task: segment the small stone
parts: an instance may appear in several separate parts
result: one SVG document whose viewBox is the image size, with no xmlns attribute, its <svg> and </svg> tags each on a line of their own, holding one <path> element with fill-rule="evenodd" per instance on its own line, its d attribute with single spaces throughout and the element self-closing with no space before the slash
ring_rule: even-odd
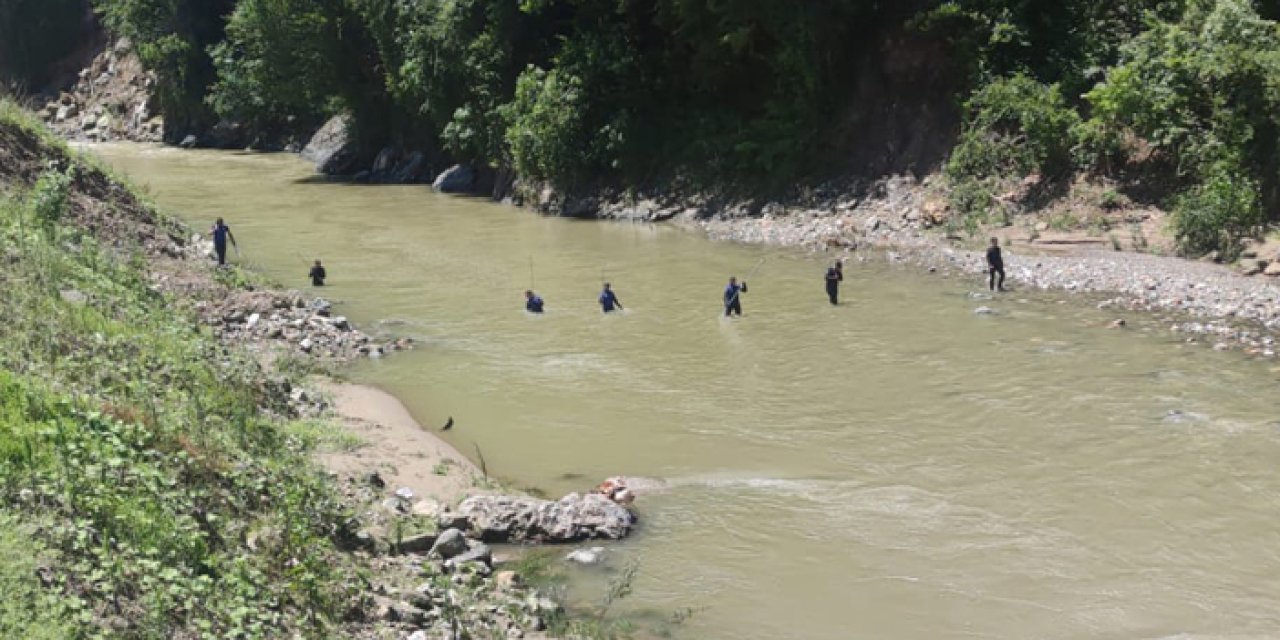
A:
<svg viewBox="0 0 1280 640">
<path fill-rule="evenodd" d="M 982 306 L 974 310 L 974 313 L 978 315 L 995 315 L 996 311 L 990 307 Z"/>
<path fill-rule="evenodd" d="M 314 347 L 314 343 L 310 337 L 306 337 L 299 344 L 299 348 L 303 351 L 309 353 L 312 349 Z"/>
<path fill-rule="evenodd" d="M 1128 323 L 1123 319 L 1116 319 L 1111 322 L 1108 326 L 1113 329 L 1124 328 Z"/>
<path fill-rule="evenodd" d="M 86 304 L 88 300 L 87 295 L 77 290 L 71 289 L 60 291 L 60 296 L 63 301 L 72 304 L 81 306 Z"/>
<path fill-rule="evenodd" d="M 566 559 L 571 562 L 584 565 L 595 565 L 602 561 L 605 549 L 599 546 L 595 547 L 579 549 L 567 554 Z"/>
</svg>

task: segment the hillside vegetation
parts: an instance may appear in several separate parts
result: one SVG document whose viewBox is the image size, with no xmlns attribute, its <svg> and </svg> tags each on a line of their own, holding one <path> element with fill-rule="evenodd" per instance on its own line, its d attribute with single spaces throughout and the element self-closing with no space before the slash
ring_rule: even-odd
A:
<svg viewBox="0 0 1280 640">
<path fill-rule="evenodd" d="M 157 248 L 185 245 L 183 230 L 158 216 L 96 166 L 68 152 L 9 103 L 0 103 L 0 299 L 5 311 L 5 330 L 0 332 L 0 540 L 6 560 L 0 570 L 6 596 L 0 610 L 0 636 L 8 638 L 151 637 L 258 637 L 274 634 L 325 636 L 360 615 L 362 575 L 335 546 L 349 534 L 350 518 L 326 476 L 306 458 L 313 443 L 302 424 L 268 416 L 288 414 L 268 375 L 249 355 L 228 349 L 198 324 L 181 300 L 157 291 L 148 274 Z"/>
<path fill-rule="evenodd" d="M 1008 216 L 1002 196 L 1022 184 L 1017 210 L 1040 207 L 1082 175 L 1116 184 L 1116 197 L 1172 208 L 1178 245 L 1187 253 L 1234 252 L 1240 239 L 1274 219 L 1280 199 L 1277 168 L 1280 44 L 1275 0 L 964 0 L 888 3 L 869 0 L 787 3 L 759 0 L 706 3 L 678 0 L 215 0 L 97 0 L 95 5 L 110 29 L 135 41 L 145 63 L 159 74 L 158 98 L 172 140 L 224 118 L 255 130 L 309 132 L 334 113 L 350 113 L 368 159 L 387 144 L 428 150 L 446 159 L 498 168 L 568 191 L 599 189 L 730 190 L 768 195 L 842 176 L 944 170 L 952 182 L 953 206 L 975 225 Z"/>
</svg>

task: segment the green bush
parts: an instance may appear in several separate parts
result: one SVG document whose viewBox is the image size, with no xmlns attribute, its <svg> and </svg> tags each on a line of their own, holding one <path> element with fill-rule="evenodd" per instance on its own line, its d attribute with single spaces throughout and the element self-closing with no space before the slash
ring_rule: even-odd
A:
<svg viewBox="0 0 1280 640">
<path fill-rule="evenodd" d="M 1258 233 L 1266 219 L 1261 205 L 1260 190 L 1257 181 L 1244 175 L 1236 166 L 1221 164 L 1214 167 L 1200 184 L 1190 189 L 1175 200 L 1172 222 L 1179 249 L 1184 255 L 1196 257 L 1216 250 L 1225 260 L 1234 260 L 1241 250 L 1240 240 Z"/>
<path fill-rule="evenodd" d="M 1080 125 L 1080 118 L 1074 109 L 1067 106 L 1057 86 L 1041 84 L 1027 75 L 1020 74 L 1009 77 L 995 79 L 977 91 L 966 105 L 967 117 L 963 132 L 945 169 L 952 178 L 977 178 L 1002 175 L 1026 176 L 1036 172 L 1046 177 L 1054 177 L 1072 168 L 1073 134 Z"/>
</svg>

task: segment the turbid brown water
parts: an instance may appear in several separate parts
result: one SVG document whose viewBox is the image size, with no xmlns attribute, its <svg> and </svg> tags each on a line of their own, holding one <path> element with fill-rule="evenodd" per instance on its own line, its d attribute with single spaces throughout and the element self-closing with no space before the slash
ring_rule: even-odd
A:
<svg viewBox="0 0 1280 640">
<path fill-rule="evenodd" d="M 688 638 L 1040 638 L 1279 637 L 1280 629 L 1280 434 L 1275 369 L 1197 346 L 1185 347 L 1149 319 L 1129 317 L 1129 330 L 1106 330 L 1107 317 L 1083 301 L 1016 291 L 989 301 L 968 297 L 979 285 L 871 263 L 848 265 L 842 306 L 831 308 L 822 290 L 823 257 L 707 242 L 681 230 L 541 218 L 484 201 L 436 196 L 423 187 L 356 186 L 315 181 L 308 166 L 294 157 L 178 151 L 111 146 L 98 153 L 153 191 L 159 204 L 199 226 L 225 215 L 246 259 L 281 281 L 305 288 L 308 262 L 319 256 L 330 269 L 329 295 L 355 322 L 419 338 L 419 350 L 357 367 L 352 376 L 394 391 L 427 426 L 457 419 L 447 437 L 464 452 L 480 445 L 491 472 L 552 493 L 580 489 L 614 473 L 659 479 L 666 489 L 641 497 L 642 531 L 609 551 L 613 571 L 635 557 L 641 562 L 634 594 L 619 607 L 640 611 L 700 610 L 676 634 Z M 728 276 L 747 273 L 763 257 L 738 321 L 720 319 L 720 293 Z M 603 317 L 595 300 L 602 277 L 612 282 L 628 311 Z M 575 595 L 593 599 L 609 571 L 576 569 Z M 525 315 L 521 296 L 532 280 L 548 302 L 544 317 Z M 975 315 L 982 304 L 999 313 Z"/>
</svg>

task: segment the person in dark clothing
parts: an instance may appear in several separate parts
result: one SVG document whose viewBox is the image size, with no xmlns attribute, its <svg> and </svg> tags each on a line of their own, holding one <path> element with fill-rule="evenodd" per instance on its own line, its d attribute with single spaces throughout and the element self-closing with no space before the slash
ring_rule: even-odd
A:
<svg viewBox="0 0 1280 640">
<path fill-rule="evenodd" d="M 225 265 L 226 252 L 228 239 L 231 244 L 238 247 L 229 227 L 224 223 L 223 218 L 219 217 L 216 221 L 211 230 L 219 266 Z"/>
<path fill-rule="evenodd" d="M 825 277 L 826 292 L 832 305 L 838 305 L 838 294 L 839 286 L 843 279 L 843 268 L 842 261 L 837 260 L 826 272 Z"/>
<path fill-rule="evenodd" d="M 316 260 L 313 267 L 310 269 L 309 276 L 312 280 L 313 286 L 325 286 L 326 270 L 322 265 L 320 260 Z"/>
<path fill-rule="evenodd" d="M 617 310 L 622 310 L 623 306 L 611 288 L 610 282 L 603 285 L 603 289 L 599 297 L 599 301 L 602 306 L 603 312 L 608 313 Z"/>
<path fill-rule="evenodd" d="M 526 312 L 541 314 L 544 310 L 544 302 L 542 298 L 534 293 L 531 289 L 525 292 L 526 302 Z"/>
<path fill-rule="evenodd" d="M 1005 275 L 1002 255 L 998 239 L 994 237 L 990 239 L 990 245 L 986 253 L 986 257 L 989 269 L 989 288 L 993 291 L 1004 291 L 1004 287 Z"/>
<path fill-rule="evenodd" d="M 746 282 L 738 283 L 735 277 L 731 277 L 727 286 L 724 291 L 725 317 L 735 314 L 741 317 L 742 311 L 740 300 L 740 295 L 748 291 Z"/>
</svg>

